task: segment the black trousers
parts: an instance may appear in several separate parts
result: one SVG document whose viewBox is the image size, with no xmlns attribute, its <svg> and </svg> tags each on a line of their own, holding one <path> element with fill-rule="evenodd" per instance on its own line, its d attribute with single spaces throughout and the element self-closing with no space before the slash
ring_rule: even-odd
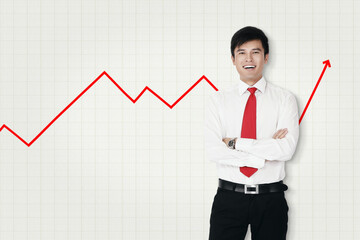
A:
<svg viewBox="0 0 360 240">
<path fill-rule="evenodd" d="M 286 238 L 288 217 L 288 206 L 283 192 L 262 194 L 250 195 L 228 190 L 218 188 L 217 192 L 214 198 L 210 220 L 210 229 L 209 240 L 242 240 L 245 238 L 249 223 L 251 228 L 252 240 L 285 240 Z"/>
</svg>

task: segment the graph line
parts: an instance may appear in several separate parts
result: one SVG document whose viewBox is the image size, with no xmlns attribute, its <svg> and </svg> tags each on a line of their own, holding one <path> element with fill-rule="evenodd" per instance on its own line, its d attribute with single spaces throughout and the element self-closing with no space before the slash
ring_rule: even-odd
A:
<svg viewBox="0 0 360 240">
<path fill-rule="evenodd" d="M 300 124 L 305 114 L 312 99 L 323 76 L 328 66 L 330 69 L 331 65 L 329 60 L 325 60 L 327 61 L 323 61 L 323 65 L 324 63 L 325 65 L 319 78 L 317 82 L 309 99 L 303 111 L 299 120 L 299 124 Z"/>
<path fill-rule="evenodd" d="M 49 127 L 60 117 L 80 98 L 97 82 L 104 76 L 105 76 L 125 95 L 129 100 L 135 104 L 147 90 L 150 92 L 168 107 L 171 109 L 175 107 L 183 98 L 203 80 L 205 80 L 215 91 L 219 91 L 214 84 L 204 75 L 200 78 L 184 93 L 172 104 L 171 104 L 166 101 L 153 90 L 147 86 L 141 91 L 135 99 L 130 96 L 105 70 L 92 82 L 74 99 L 59 113 L 57 114 L 55 118 L 48 123 L 29 143 L 25 140 L 9 127 L 5 124 L 1 125 L 0 132 L 4 129 L 8 130 L 11 133 L 27 146 L 30 147 Z M 300 118 L 299 123 L 300 124 L 310 103 L 321 80 L 324 74 L 327 67 L 331 67 L 329 59 L 323 62 L 325 65 L 323 70 L 313 91 Z"/>
<path fill-rule="evenodd" d="M 138 96 L 134 100 L 105 70 L 92 82 L 74 99 L 70 103 L 50 122 L 29 142 L 28 142 L 18 135 L 18 134 L 5 124 L 1 125 L 0 132 L 4 129 L 6 129 L 26 145 L 29 147 L 53 124 L 61 115 L 62 115 L 80 98 L 97 82 L 104 76 L 105 76 L 125 95 L 128 99 L 134 103 L 136 103 L 145 92 L 145 91 L 149 91 L 151 93 L 167 106 L 171 109 L 175 106 L 193 89 L 204 79 L 215 91 L 219 91 L 212 82 L 204 75 L 199 79 L 183 94 L 172 104 L 170 104 L 166 101 L 153 90 L 147 86 L 142 90 Z"/>
</svg>

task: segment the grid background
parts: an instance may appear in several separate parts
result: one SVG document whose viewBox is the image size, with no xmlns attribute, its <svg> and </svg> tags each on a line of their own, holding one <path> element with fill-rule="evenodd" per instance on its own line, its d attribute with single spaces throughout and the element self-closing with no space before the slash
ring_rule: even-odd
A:
<svg viewBox="0 0 360 240">
<path fill-rule="evenodd" d="M 64 1 L 46 0 L 0 0 L 0 126 L 6 124 L 26 140 L 30 141 L 68 104 L 100 74 L 106 70 L 134 99 L 147 85 L 171 104 L 204 74 L 221 90 L 239 81 L 239 76 L 230 59 L 230 39 L 237 30 L 250 24 L 264 30 L 270 41 L 270 59 L 265 70 L 267 80 L 292 91 L 297 97 L 300 111 L 302 111 L 323 68 L 322 61 L 330 59 L 332 67 L 328 68 L 301 125 L 301 133 L 296 154 L 288 164 L 286 182 L 289 186 L 286 196 L 290 206 L 288 239 L 360 239 L 360 184 L 360 128 L 356 124 L 360 119 L 360 82 L 355 80 L 360 67 L 357 57 L 360 53 L 360 2 L 355 0 L 259 0 L 255 1 L 125 0 L 71 0 Z M 4 129 L 0 134 L 0 239 L 77 239 L 207 239 L 211 206 L 217 185 L 216 167 L 204 158 L 202 123 L 206 99 L 213 89 L 203 81 L 171 110 L 147 91 L 135 105 L 131 102 L 106 78 L 102 78 L 62 116 L 29 148 Z"/>
</svg>

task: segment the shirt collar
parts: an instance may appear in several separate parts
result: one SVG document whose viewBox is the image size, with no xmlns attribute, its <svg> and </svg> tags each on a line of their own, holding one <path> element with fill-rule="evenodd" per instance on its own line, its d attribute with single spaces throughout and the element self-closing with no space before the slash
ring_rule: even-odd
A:
<svg viewBox="0 0 360 240">
<path fill-rule="evenodd" d="M 266 88 L 266 80 L 264 76 L 252 86 L 250 86 L 241 80 L 240 79 L 239 88 L 239 92 L 241 95 L 246 92 L 248 88 L 255 87 L 261 92 L 264 93 Z"/>
</svg>

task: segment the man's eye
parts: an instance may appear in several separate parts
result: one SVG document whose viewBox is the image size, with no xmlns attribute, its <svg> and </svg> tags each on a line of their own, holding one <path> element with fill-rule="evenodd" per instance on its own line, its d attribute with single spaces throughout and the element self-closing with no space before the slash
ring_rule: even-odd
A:
<svg viewBox="0 0 360 240">
<path fill-rule="evenodd" d="M 253 53 L 257 54 L 261 52 L 256 51 Z"/>
<path fill-rule="evenodd" d="M 239 52 L 239 54 L 244 54 L 244 52 Z"/>
</svg>

